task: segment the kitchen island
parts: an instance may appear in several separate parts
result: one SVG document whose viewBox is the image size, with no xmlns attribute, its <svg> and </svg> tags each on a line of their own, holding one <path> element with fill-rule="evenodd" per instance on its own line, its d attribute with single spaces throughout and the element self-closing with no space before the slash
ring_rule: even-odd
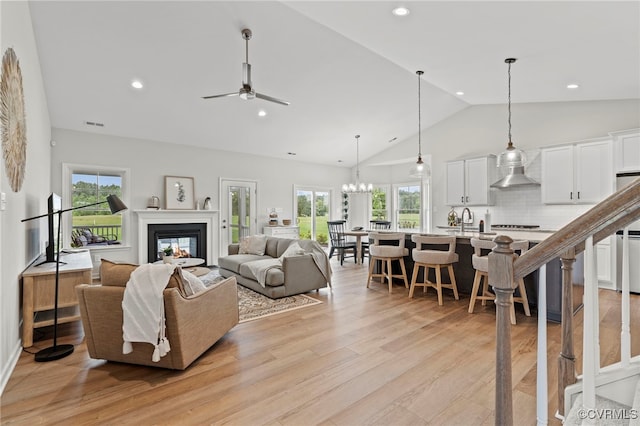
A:
<svg viewBox="0 0 640 426">
<path fill-rule="evenodd" d="M 459 262 L 453 265 L 459 293 L 468 297 L 471 293 L 475 271 L 472 265 L 473 248 L 470 242 L 471 238 L 494 240 L 499 235 L 505 235 L 514 240 L 528 240 L 531 248 L 552 235 L 555 231 L 537 230 L 499 230 L 483 233 L 476 231 L 467 231 L 463 232 L 457 229 L 445 230 L 436 228 L 435 232 L 428 233 L 406 232 L 405 247 L 409 248 L 409 255 L 404 258 L 408 278 L 410 281 L 413 271 L 414 264 L 411 253 L 416 244 L 410 238 L 415 234 L 444 236 L 456 236 L 456 252 L 459 257 Z M 561 263 L 559 259 L 555 259 L 547 264 L 547 319 L 559 322 L 561 310 L 562 278 Z M 530 307 L 537 312 L 537 293 L 539 277 L 539 271 L 535 271 L 524 278 Z M 574 265 L 573 272 L 574 286 L 582 286 L 584 284 L 581 254 Z M 574 311 L 578 310 L 582 302 L 582 290 L 577 288 L 574 292 Z M 448 282 L 449 278 L 447 271 L 443 269 L 443 281 Z M 428 280 L 436 281 L 432 269 Z M 423 270 L 419 271 L 418 280 L 422 280 Z"/>
</svg>

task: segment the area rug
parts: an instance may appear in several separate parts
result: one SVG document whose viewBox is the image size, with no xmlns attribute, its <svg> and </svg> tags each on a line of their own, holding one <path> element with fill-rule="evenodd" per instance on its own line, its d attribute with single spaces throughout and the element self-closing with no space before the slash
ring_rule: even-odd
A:
<svg viewBox="0 0 640 426">
<path fill-rule="evenodd" d="M 251 321 L 286 312 L 322 303 L 323 302 L 303 294 L 285 297 L 278 299 L 272 299 L 240 285 L 237 285 L 240 323 Z M 217 270 L 213 270 L 209 273 L 199 277 L 207 287 L 223 279 L 219 274 Z"/>
</svg>

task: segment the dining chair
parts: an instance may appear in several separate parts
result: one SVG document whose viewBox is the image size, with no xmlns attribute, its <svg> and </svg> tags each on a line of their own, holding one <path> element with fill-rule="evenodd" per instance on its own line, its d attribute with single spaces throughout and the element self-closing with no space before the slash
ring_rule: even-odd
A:
<svg viewBox="0 0 640 426">
<path fill-rule="evenodd" d="M 348 242 L 344 233 L 346 229 L 346 220 L 339 220 L 335 221 L 327 221 L 327 223 L 331 245 L 329 253 L 329 258 L 331 258 L 336 250 L 340 257 L 340 264 L 343 265 L 345 257 L 353 257 L 355 262 L 357 262 L 356 253 L 357 255 L 357 247 L 356 242 L 349 241 Z M 351 256 L 346 256 L 346 252 L 350 251 L 354 254 Z"/>
</svg>

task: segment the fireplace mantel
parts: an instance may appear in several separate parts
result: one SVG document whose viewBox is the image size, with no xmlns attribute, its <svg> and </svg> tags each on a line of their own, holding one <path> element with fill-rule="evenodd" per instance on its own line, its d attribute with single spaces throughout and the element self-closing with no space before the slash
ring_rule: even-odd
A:
<svg viewBox="0 0 640 426">
<path fill-rule="evenodd" d="M 138 263 L 147 262 L 147 250 L 148 224 L 191 223 L 207 223 L 207 265 L 213 265 L 217 264 L 219 249 L 219 212 L 216 210 L 148 210 L 134 210 L 138 217 Z"/>
</svg>

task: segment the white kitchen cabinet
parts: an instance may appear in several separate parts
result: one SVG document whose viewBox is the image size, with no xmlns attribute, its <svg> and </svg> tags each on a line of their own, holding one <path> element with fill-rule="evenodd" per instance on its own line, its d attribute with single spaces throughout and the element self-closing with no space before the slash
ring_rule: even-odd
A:
<svg viewBox="0 0 640 426">
<path fill-rule="evenodd" d="M 613 138 L 615 161 L 615 169 L 616 173 L 632 172 L 636 172 L 640 171 L 640 129 L 632 129 L 632 130 L 610 133 Z"/>
<path fill-rule="evenodd" d="M 614 184 L 614 179 L 612 157 L 612 144 L 611 139 L 582 143 L 542 149 L 542 180 L 541 191 L 543 204 L 595 204 L 601 201 L 613 192 Z"/>
<path fill-rule="evenodd" d="M 616 290 L 615 279 L 615 252 L 612 248 L 615 244 L 615 236 L 611 236 L 601 241 L 595 246 L 596 250 L 596 260 L 597 264 L 596 268 L 599 287 Z"/>
<path fill-rule="evenodd" d="M 265 226 L 263 229 L 263 233 L 266 235 L 281 238 L 295 239 L 299 239 L 299 226 Z"/>
<path fill-rule="evenodd" d="M 447 205 L 454 206 L 459 206 L 463 205 L 470 206 L 491 205 L 494 203 L 493 194 L 489 185 L 496 180 L 496 157 L 492 155 L 484 157 L 463 160 L 451 161 L 446 164 L 447 188 Z"/>
</svg>

